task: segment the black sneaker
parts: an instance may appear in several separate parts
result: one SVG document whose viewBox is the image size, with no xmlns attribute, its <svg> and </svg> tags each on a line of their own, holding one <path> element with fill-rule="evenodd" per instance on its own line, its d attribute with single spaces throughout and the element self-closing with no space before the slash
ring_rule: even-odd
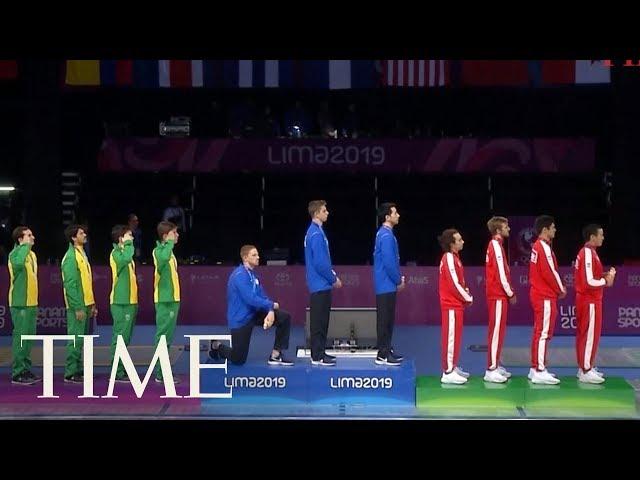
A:
<svg viewBox="0 0 640 480">
<path fill-rule="evenodd" d="M 401 365 L 401 361 L 396 358 L 391 354 L 389 354 L 386 356 L 387 357 L 378 355 L 375 360 L 375 363 L 379 365 L 384 365 L 397 366 Z"/>
<path fill-rule="evenodd" d="M 313 365 L 326 366 L 335 366 L 336 362 L 335 357 L 325 354 L 322 358 L 318 360 L 313 360 L 312 358 L 311 362 Z"/>
<path fill-rule="evenodd" d="M 73 374 L 75 375 L 69 376 L 64 378 L 64 382 L 67 383 L 74 383 L 78 384 L 79 383 L 83 383 L 83 376 L 79 374 Z"/>
<path fill-rule="evenodd" d="M 211 359 L 217 362 L 218 361 L 222 360 L 221 355 L 220 357 L 219 347 L 214 349 L 213 345 L 214 341 L 211 341 L 210 348 L 208 354 Z"/>
<path fill-rule="evenodd" d="M 400 361 L 404 360 L 404 356 L 402 354 L 395 352 L 393 348 L 390 351 L 392 358 L 393 356 L 396 360 Z"/>
<path fill-rule="evenodd" d="M 272 355 L 269 357 L 268 362 L 269 365 L 290 366 L 294 366 L 294 362 L 287 359 L 280 353 L 278 357 L 275 357 Z"/>
<path fill-rule="evenodd" d="M 26 376 L 32 380 L 37 383 L 38 382 L 42 381 L 42 377 L 39 376 L 34 374 L 30 371 L 25 371 L 27 372 L 24 372 Z"/>
<path fill-rule="evenodd" d="M 26 375 L 26 372 L 22 372 L 22 373 L 13 377 L 11 382 L 12 384 L 25 385 L 31 385 L 36 383 L 37 382 Z"/>
</svg>

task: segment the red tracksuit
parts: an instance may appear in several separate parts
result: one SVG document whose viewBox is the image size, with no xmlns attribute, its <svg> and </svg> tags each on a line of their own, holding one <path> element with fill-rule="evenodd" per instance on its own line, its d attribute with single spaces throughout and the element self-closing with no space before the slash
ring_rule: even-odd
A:
<svg viewBox="0 0 640 480">
<path fill-rule="evenodd" d="M 503 240 L 500 235 L 496 235 L 490 241 L 487 248 L 485 269 L 486 275 L 486 289 L 488 312 L 488 343 L 487 368 L 492 370 L 498 367 L 505 334 L 505 328 L 507 319 L 508 299 L 514 296 L 514 291 L 511 283 L 510 272 L 503 246 Z"/>
<path fill-rule="evenodd" d="M 557 314 L 557 299 L 559 294 L 565 290 L 558 272 L 557 261 L 549 243 L 540 238 L 534 243 L 532 250 L 529 271 L 531 305 L 534 313 L 534 325 L 531 349 L 531 366 L 539 371 L 546 370 L 547 343 L 552 338 Z"/>
<path fill-rule="evenodd" d="M 603 267 L 594 247 L 585 245 L 580 251 L 577 257 L 575 267 L 576 311 L 577 319 L 576 347 L 577 361 L 579 367 L 586 372 L 593 367 L 598 347 L 601 332 L 602 318 L 602 299 L 606 281 L 603 277 Z"/>
<path fill-rule="evenodd" d="M 458 254 L 448 252 L 443 255 L 439 267 L 439 293 L 442 319 L 441 340 L 441 357 L 442 369 L 447 373 L 451 372 L 458 364 L 460 349 L 463 320 L 463 310 L 465 306 L 473 301 L 473 297 L 466 291 L 463 267 Z"/>
</svg>

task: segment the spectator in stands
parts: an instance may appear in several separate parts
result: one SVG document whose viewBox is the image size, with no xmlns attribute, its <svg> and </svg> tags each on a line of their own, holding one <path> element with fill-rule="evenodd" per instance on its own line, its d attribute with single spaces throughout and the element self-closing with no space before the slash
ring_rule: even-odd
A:
<svg viewBox="0 0 640 480">
<path fill-rule="evenodd" d="M 320 103 L 320 105 L 317 116 L 317 121 L 318 125 L 321 135 L 326 136 L 331 136 L 326 134 L 336 129 L 334 127 L 335 124 L 330 113 L 328 101 L 325 100 Z"/>
<path fill-rule="evenodd" d="M 173 194 L 170 200 L 170 206 L 165 209 L 163 214 L 162 221 L 167 221 L 176 224 L 182 231 L 181 233 L 186 231 L 185 211 L 180 205 L 179 195 Z"/>
<path fill-rule="evenodd" d="M 234 138 L 250 137 L 254 135 L 256 123 L 256 116 L 255 105 L 252 99 L 248 98 L 241 102 L 232 106 L 229 113 L 229 127 L 230 135 Z"/>
<path fill-rule="evenodd" d="M 342 123 L 342 136 L 352 138 L 358 138 L 359 134 L 359 123 L 360 125 L 359 117 L 356 111 L 355 103 L 350 103 L 348 107 Z"/>
<path fill-rule="evenodd" d="M 263 112 L 263 115 L 258 119 L 256 127 L 256 136 L 260 138 L 273 138 L 281 136 L 281 129 L 279 121 L 273 116 L 270 105 L 266 105 Z"/>
<path fill-rule="evenodd" d="M 142 258 L 142 232 L 139 226 L 139 221 L 138 217 L 135 213 L 131 213 L 128 217 L 128 226 L 133 236 L 134 255 L 134 259 L 140 261 Z"/>
<path fill-rule="evenodd" d="M 294 107 L 285 112 L 284 121 L 285 130 L 289 136 L 298 138 L 307 136 L 311 129 L 311 123 L 309 115 L 302 105 L 301 101 L 297 100 Z"/>
<path fill-rule="evenodd" d="M 229 133 L 229 127 L 227 122 L 225 121 L 223 112 L 220 105 L 216 100 L 212 100 L 210 106 L 211 106 L 210 113 L 210 117 L 209 121 L 211 134 L 215 137 L 226 137 Z"/>
</svg>

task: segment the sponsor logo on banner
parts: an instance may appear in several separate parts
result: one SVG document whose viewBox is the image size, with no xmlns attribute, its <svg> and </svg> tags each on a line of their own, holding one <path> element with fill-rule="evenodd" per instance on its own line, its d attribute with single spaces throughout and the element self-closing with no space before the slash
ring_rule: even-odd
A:
<svg viewBox="0 0 640 480">
<path fill-rule="evenodd" d="M 574 284 L 574 274 L 566 274 L 562 277 L 565 287 L 572 287 Z"/>
<path fill-rule="evenodd" d="M 271 146 L 267 146 L 267 155 L 268 163 L 272 165 L 311 165 L 315 164 L 320 165 L 332 164 L 337 165 L 370 165 L 377 166 L 385 163 L 386 153 L 383 145 L 377 145 L 360 147 L 355 145 L 335 145 L 330 147 L 322 145 L 285 145 L 279 148 Z"/>
<path fill-rule="evenodd" d="M 344 286 L 359 286 L 360 284 L 360 278 L 359 274 L 347 274 L 341 275 L 339 274 L 338 276 Z"/>
<path fill-rule="evenodd" d="M 629 274 L 628 277 L 628 286 L 631 287 L 640 287 L 640 275 L 636 274 Z"/>
<path fill-rule="evenodd" d="M 98 272 L 94 272 L 96 271 L 92 272 L 92 278 L 94 282 L 97 281 L 101 281 L 109 279 L 111 279 L 111 276 L 109 275 L 103 275 Z"/>
<path fill-rule="evenodd" d="M 428 285 L 430 284 L 428 276 L 412 276 L 414 275 L 407 277 L 406 282 L 407 284 Z"/>
<path fill-rule="evenodd" d="M 271 388 L 281 389 L 286 387 L 286 377 L 272 377 L 250 376 L 244 377 L 225 377 L 225 387 L 229 388 L 264 389 L 273 389 Z"/>
<path fill-rule="evenodd" d="M 6 306 L 4 305 L 0 305 L 0 329 L 4 328 L 5 324 Z"/>
<path fill-rule="evenodd" d="M 211 274 L 195 274 L 193 272 L 190 276 L 191 284 L 200 283 L 218 280 L 219 279 L 219 275 Z"/>
<path fill-rule="evenodd" d="M 389 389 L 393 388 L 393 379 L 390 377 L 331 377 L 330 382 L 330 387 L 333 389 L 343 389 L 347 388 L 356 389 Z"/>
<path fill-rule="evenodd" d="M 618 328 L 640 328 L 640 306 L 619 306 L 618 309 Z"/>
<path fill-rule="evenodd" d="M 60 285 L 62 282 L 61 272 L 57 271 L 50 273 L 50 283 L 56 285 Z"/>
<path fill-rule="evenodd" d="M 37 310 L 37 320 L 36 318 L 37 327 L 48 328 L 55 328 L 59 329 L 66 328 L 67 323 L 66 314 L 66 308 L 63 306 L 52 307 L 46 306 L 40 306 Z"/>
<path fill-rule="evenodd" d="M 519 275 L 519 282 L 521 286 L 529 285 L 528 284 L 528 275 Z"/>
<path fill-rule="evenodd" d="M 575 329 L 577 328 L 576 309 L 575 305 L 559 305 L 560 323 L 561 329 L 566 330 Z"/>
<path fill-rule="evenodd" d="M 513 236 L 515 241 L 515 248 L 511 249 L 516 251 L 512 253 L 512 259 L 516 265 L 527 265 L 529 261 L 536 264 L 537 258 L 537 253 L 531 249 L 536 240 L 535 230 L 531 227 L 523 227 L 517 234 Z"/>
<path fill-rule="evenodd" d="M 485 277 L 481 275 L 477 275 L 476 278 L 476 282 L 477 286 L 479 286 L 483 284 L 485 279 Z"/>
<path fill-rule="evenodd" d="M 279 287 L 288 286 L 292 286 L 291 275 L 287 272 L 280 272 L 276 275 L 274 285 Z"/>
</svg>

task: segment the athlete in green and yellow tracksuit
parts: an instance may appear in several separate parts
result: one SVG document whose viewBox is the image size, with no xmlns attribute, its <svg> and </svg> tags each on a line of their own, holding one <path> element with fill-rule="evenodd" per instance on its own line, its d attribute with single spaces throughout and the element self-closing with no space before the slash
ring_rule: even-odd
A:
<svg viewBox="0 0 640 480">
<path fill-rule="evenodd" d="M 67 334 L 75 336 L 75 344 L 70 340 L 67 345 L 67 356 L 64 375 L 66 381 L 77 383 L 83 381 L 83 366 L 82 361 L 83 339 L 77 335 L 85 335 L 89 333 L 92 320 L 97 314 L 92 285 L 92 274 L 90 264 L 84 249 L 87 237 L 84 227 L 77 225 L 71 225 L 65 229 L 65 235 L 70 243 L 61 265 L 62 273 L 64 297 L 67 311 Z"/>
<path fill-rule="evenodd" d="M 153 257 L 155 270 L 154 275 L 154 301 L 156 313 L 156 321 L 157 329 L 154 346 L 157 347 L 159 340 L 162 335 L 166 336 L 167 347 L 171 346 L 175 331 L 180 304 L 180 288 L 177 267 L 177 262 L 173 252 L 174 245 L 177 244 L 179 236 L 176 225 L 170 222 L 161 222 L 158 226 L 158 233 L 161 239 L 153 251 Z M 163 382 L 163 380 L 159 362 L 156 367 L 156 382 Z"/>
<path fill-rule="evenodd" d="M 12 232 L 15 245 L 9 255 L 8 266 L 10 278 L 10 285 L 8 299 L 13 326 L 12 349 L 13 358 L 12 373 L 12 383 L 21 384 L 31 384 L 39 381 L 40 377 L 35 376 L 30 370 L 32 364 L 30 356 L 32 345 L 32 340 L 21 341 L 21 335 L 36 335 L 36 325 L 38 298 L 37 259 L 32 249 L 35 239 L 30 229 L 25 226 L 19 226 Z"/>
<path fill-rule="evenodd" d="M 121 335 L 126 345 L 130 343 L 133 328 L 135 325 L 138 308 L 138 295 L 137 282 L 135 270 L 133 236 L 129 227 L 122 225 L 116 225 L 112 230 L 112 239 L 114 240 L 113 249 L 110 255 L 110 264 L 112 275 L 112 287 L 110 297 L 110 309 L 113 320 L 113 328 L 111 348 L 111 363 L 113 364 L 118 335 Z M 116 380 L 127 380 L 123 363 L 119 362 L 116 375 Z"/>
</svg>

